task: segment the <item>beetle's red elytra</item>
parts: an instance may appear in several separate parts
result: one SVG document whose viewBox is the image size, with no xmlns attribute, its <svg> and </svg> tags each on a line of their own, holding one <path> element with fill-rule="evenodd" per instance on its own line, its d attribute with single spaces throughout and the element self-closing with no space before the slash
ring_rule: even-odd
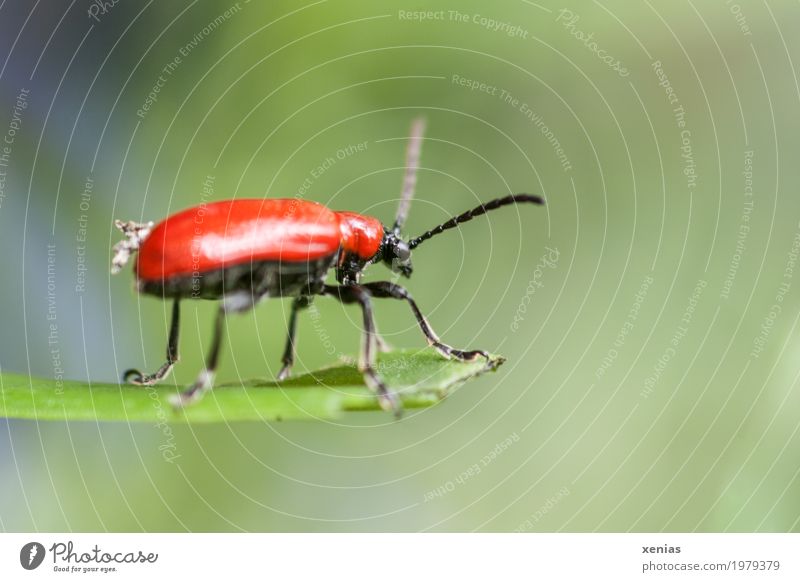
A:
<svg viewBox="0 0 800 582">
<path fill-rule="evenodd" d="M 364 337 L 358 366 L 368 386 L 375 392 L 382 407 L 400 416 L 402 408 L 398 395 L 385 384 L 375 370 L 376 353 L 382 344 L 374 326 L 371 298 L 390 298 L 407 301 L 428 343 L 446 357 L 467 360 L 489 356 L 485 350 L 458 350 L 440 341 L 407 289 L 388 281 L 360 283 L 367 265 L 382 262 L 395 272 L 409 278 L 412 272 L 411 251 L 426 240 L 486 212 L 511 204 L 525 203 L 544 204 L 542 197 L 526 194 L 511 194 L 480 205 L 406 242 L 400 235 L 407 216 L 416 181 L 424 124 L 419 118 L 414 122 L 406 154 L 406 169 L 400 203 L 393 227 L 388 229 L 378 219 L 347 211 L 333 211 L 318 203 L 300 199 L 235 199 L 209 203 L 181 211 L 156 224 L 115 221 L 127 238 L 115 245 L 111 272 L 116 273 L 138 252 L 135 268 L 137 291 L 174 302 L 165 363 L 153 374 L 143 374 L 134 368 L 124 373 L 124 380 L 141 385 L 152 385 L 165 377 L 178 360 L 179 306 L 182 299 L 220 299 L 207 363 L 192 385 L 172 400 L 176 407 L 185 406 L 201 397 L 213 384 L 227 314 L 246 311 L 266 297 L 293 297 L 287 340 L 278 379 L 287 378 L 293 363 L 297 315 L 318 295 L 332 296 L 343 303 L 357 303 L 362 310 Z M 325 284 L 329 269 L 335 269 L 338 285 Z"/>
<path fill-rule="evenodd" d="M 379 251 L 383 236 L 383 225 L 376 219 L 349 212 L 335 212 L 316 202 L 298 199 L 237 199 L 216 202 L 178 212 L 158 224 L 141 244 L 135 269 L 138 279 L 149 282 L 211 271 L 248 262 L 271 261 L 302 263 L 336 255 L 341 248 L 367 261 Z"/>
</svg>

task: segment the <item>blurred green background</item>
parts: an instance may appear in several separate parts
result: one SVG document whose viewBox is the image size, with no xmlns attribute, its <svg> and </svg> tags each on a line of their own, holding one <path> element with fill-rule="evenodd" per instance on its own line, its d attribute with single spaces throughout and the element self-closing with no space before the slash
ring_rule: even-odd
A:
<svg viewBox="0 0 800 582">
<path fill-rule="evenodd" d="M 55 353 L 67 378 L 113 381 L 128 367 L 156 368 L 162 361 L 170 304 L 133 294 L 131 273 L 108 274 L 114 218 L 156 220 L 202 200 L 295 195 L 391 221 L 400 189 L 406 134 L 415 115 L 429 120 L 416 198 L 406 230 L 412 236 L 484 200 L 510 192 L 540 192 L 548 201 L 546 208 L 508 208 L 427 243 L 415 251 L 415 275 L 407 284 L 441 336 L 454 345 L 503 353 L 509 360 L 497 373 L 475 380 L 440 405 L 395 422 L 382 413 L 348 414 L 335 423 L 242 423 L 165 427 L 146 424 L 2 421 L 0 428 L 0 526 L 3 530 L 218 531 L 595 531 L 787 531 L 800 529 L 800 388 L 800 273 L 795 262 L 800 244 L 798 77 L 800 6 L 778 2 L 458 2 L 122 2 L 102 8 L 97 3 L 13 0 L 0 5 L 0 135 L 13 138 L 0 181 L 0 221 L 2 285 L 0 367 L 50 378 L 59 373 Z M 218 378 L 225 381 L 276 374 L 284 341 L 288 302 L 270 301 L 231 321 Z M 298 371 L 315 369 L 357 352 L 360 317 L 355 309 L 319 299 L 317 316 L 300 319 Z M 169 382 L 191 383 L 209 339 L 213 303 L 184 306 L 180 363 Z M 385 301 L 376 305 L 379 328 L 394 346 L 425 345 L 406 306 Z M 388 272 L 376 265 L 367 278 L 384 279 Z M 337 152 L 365 143 L 358 153 Z"/>
</svg>

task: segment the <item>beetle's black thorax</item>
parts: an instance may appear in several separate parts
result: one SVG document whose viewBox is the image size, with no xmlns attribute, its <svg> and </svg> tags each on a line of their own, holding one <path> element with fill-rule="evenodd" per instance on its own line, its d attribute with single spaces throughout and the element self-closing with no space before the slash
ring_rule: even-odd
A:
<svg viewBox="0 0 800 582">
<path fill-rule="evenodd" d="M 371 261 L 364 260 L 354 254 L 340 251 L 336 264 L 336 278 L 339 283 L 343 285 L 354 285 L 359 283 L 363 272 L 366 267 Z"/>
</svg>

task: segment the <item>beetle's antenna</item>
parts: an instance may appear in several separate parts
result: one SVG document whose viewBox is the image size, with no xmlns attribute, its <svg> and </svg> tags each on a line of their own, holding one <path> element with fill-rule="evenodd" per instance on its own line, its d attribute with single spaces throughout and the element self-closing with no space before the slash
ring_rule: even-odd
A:
<svg viewBox="0 0 800 582">
<path fill-rule="evenodd" d="M 476 217 L 506 205 L 521 203 L 532 203 L 542 205 L 545 201 L 539 196 L 527 194 L 514 194 L 492 200 L 462 214 L 457 216 L 413 239 L 408 242 L 409 249 L 413 249 L 423 242 L 444 231 L 454 228 L 458 225 L 471 220 Z"/>
<path fill-rule="evenodd" d="M 394 225 L 392 229 L 395 235 L 399 235 L 402 228 L 408 215 L 415 188 L 417 172 L 419 164 L 422 142 L 426 124 L 424 118 L 420 117 L 415 119 L 412 123 L 410 135 L 406 151 L 406 167 L 403 182 L 401 197 L 398 208 Z"/>
</svg>

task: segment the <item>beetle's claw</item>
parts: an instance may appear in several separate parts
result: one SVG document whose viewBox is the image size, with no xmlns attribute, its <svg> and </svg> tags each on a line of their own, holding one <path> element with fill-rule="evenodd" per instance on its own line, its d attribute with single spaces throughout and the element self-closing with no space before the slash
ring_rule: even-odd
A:
<svg viewBox="0 0 800 582">
<path fill-rule="evenodd" d="M 291 374 L 291 367 L 288 365 L 284 365 L 278 373 L 276 377 L 277 381 L 283 381 L 289 378 Z"/>
<path fill-rule="evenodd" d="M 200 400 L 205 392 L 211 389 L 214 379 L 214 372 L 207 370 L 203 370 L 198 376 L 193 385 L 186 390 L 169 397 L 169 402 L 176 411 L 191 405 Z"/>
<path fill-rule="evenodd" d="M 389 352 L 392 350 L 392 346 L 380 335 L 376 333 L 375 339 L 378 350 L 383 353 Z"/>
<path fill-rule="evenodd" d="M 124 383 L 128 383 L 136 385 L 149 385 L 153 382 L 147 382 L 148 378 L 144 375 L 137 369 L 127 369 L 123 374 L 122 379 Z"/>
<path fill-rule="evenodd" d="M 382 409 L 393 414 L 398 421 L 403 415 L 403 408 L 399 398 L 395 392 L 388 390 L 378 396 L 379 403 Z"/>
<path fill-rule="evenodd" d="M 184 408 L 190 404 L 198 398 L 194 392 L 186 390 L 177 394 L 170 395 L 168 398 L 170 405 L 177 411 Z"/>
<path fill-rule="evenodd" d="M 170 395 L 167 399 L 176 412 L 193 404 L 201 399 L 204 391 L 201 386 L 193 385 L 192 387 L 177 394 Z"/>
<path fill-rule="evenodd" d="M 376 395 L 379 404 L 382 409 L 388 412 L 392 412 L 396 419 L 400 419 L 403 413 L 402 403 L 396 392 L 389 389 L 380 379 L 375 371 L 371 367 L 362 371 L 366 384 Z"/>
</svg>

